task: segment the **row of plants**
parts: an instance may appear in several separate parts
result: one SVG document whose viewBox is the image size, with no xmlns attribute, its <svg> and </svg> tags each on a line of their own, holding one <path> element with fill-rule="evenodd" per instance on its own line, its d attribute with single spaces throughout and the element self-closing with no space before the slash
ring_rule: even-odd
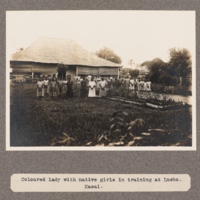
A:
<svg viewBox="0 0 200 200">
<path fill-rule="evenodd" d="M 172 108 L 189 107 L 189 105 L 185 103 L 181 102 L 177 102 L 169 96 L 168 96 L 164 94 L 152 92 L 144 92 L 140 91 L 140 92 L 135 91 L 131 91 L 127 89 L 121 88 L 117 89 L 110 89 L 108 92 L 107 96 L 113 98 L 113 96 L 115 100 L 120 100 L 124 99 L 125 102 L 129 102 L 125 100 L 130 100 L 133 102 L 137 102 L 141 103 L 139 105 L 152 107 L 157 108 L 161 108 L 165 109 L 168 108 Z"/>
</svg>

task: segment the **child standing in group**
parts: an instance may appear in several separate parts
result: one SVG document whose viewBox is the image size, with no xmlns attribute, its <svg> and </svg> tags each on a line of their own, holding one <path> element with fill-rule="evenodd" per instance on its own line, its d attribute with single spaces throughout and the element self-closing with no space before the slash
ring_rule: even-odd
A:
<svg viewBox="0 0 200 200">
<path fill-rule="evenodd" d="M 67 93 L 66 94 L 67 98 L 72 98 L 73 96 L 73 81 L 71 79 L 71 75 L 68 75 L 67 78 Z"/>
<path fill-rule="evenodd" d="M 41 99 L 44 95 L 44 83 L 42 79 L 43 78 L 40 78 L 37 83 L 37 97 L 39 97 Z"/>
<path fill-rule="evenodd" d="M 52 97 L 56 97 L 56 80 L 57 79 L 53 78 L 50 83 L 51 91 L 51 95 Z"/>
<path fill-rule="evenodd" d="M 43 83 L 44 81 L 44 95 L 49 95 L 49 79 L 48 81 L 47 77 L 45 77 Z"/>
<path fill-rule="evenodd" d="M 57 92 L 59 97 L 61 97 L 62 93 L 62 90 L 63 82 L 61 78 L 59 78 L 57 82 Z"/>
<path fill-rule="evenodd" d="M 67 89 L 67 82 L 68 82 L 65 77 L 63 81 L 62 84 L 63 82 L 62 87 L 62 94 L 65 98 L 66 97 Z"/>
</svg>

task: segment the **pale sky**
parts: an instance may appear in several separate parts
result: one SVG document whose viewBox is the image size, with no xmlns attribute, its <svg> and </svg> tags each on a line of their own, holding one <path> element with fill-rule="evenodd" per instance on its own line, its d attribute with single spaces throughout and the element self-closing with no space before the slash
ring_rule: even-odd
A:
<svg viewBox="0 0 200 200">
<path fill-rule="evenodd" d="M 107 47 L 113 50 L 116 54 L 120 56 L 122 60 L 122 64 L 126 67 L 129 59 L 133 59 L 135 63 L 139 64 L 147 60 L 151 60 L 158 57 L 167 62 L 169 58 L 169 49 L 174 47 L 179 48 L 187 48 L 191 53 L 194 60 L 195 56 L 195 11 L 83 11 L 77 10 L 79 11 L 6 11 L 6 41 L 7 59 L 21 47 L 25 48 L 29 46 L 34 42 L 41 37 L 50 37 L 71 39 L 75 41 L 87 50 L 91 52 L 98 51 L 100 48 Z"/>
</svg>

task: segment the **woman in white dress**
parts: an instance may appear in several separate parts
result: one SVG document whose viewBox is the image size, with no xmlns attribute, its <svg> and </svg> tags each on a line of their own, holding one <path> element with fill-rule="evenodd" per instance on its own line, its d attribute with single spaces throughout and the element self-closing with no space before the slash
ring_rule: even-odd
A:
<svg viewBox="0 0 200 200">
<path fill-rule="evenodd" d="M 90 80 L 88 84 L 89 90 L 88 97 L 95 97 L 96 95 L 96 91 L 95 90 L 96 84 L 94 80 L 93 81 L 93 77 L 92 76 L 91 81 Z"/>
<path fill-rule="evenodd" d="M 129 87 L 130 91 L 134 91 L 135 89 L 135 83 L 134 79 L 130 79 L 130 83 Z"/>
</svg>

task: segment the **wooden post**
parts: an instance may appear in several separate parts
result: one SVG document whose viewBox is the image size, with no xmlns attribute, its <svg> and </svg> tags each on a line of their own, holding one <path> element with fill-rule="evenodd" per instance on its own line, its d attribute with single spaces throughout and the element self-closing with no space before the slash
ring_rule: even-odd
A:
<svg viewBox="0 0 200 200">
<path fill-rule="evenodd" d="M 76 76 L 78 76 L 78 66 L 76 66 Z"/>
<path fill-rule="evenodd" d="M 119 80 L 119 72 L 120 68 L 116 68 L 118 69 L 118 76 L 117 74 Z"/>
<path fill-rule="evenodd" d="M 31 72 L 32 78 L 33 80 L 33 75 L 32 64 L 31 66 Z"/>
</svg>

